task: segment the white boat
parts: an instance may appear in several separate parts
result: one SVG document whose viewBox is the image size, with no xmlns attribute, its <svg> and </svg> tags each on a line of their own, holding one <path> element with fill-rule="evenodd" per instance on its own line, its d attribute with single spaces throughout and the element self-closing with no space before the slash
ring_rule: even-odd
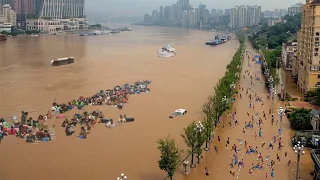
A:
<svg viewBox="0 0 320 180">
<path fill-rule="evenodd" d="M 176 52 L 175 54 L 175 48 L 171 47 L 173 46 L 169 44 L 167 45 L 162 48 L 158 50 L 158 55 L 161 57 L 171 57 L 175 56 Z"/>
<path fill-rule="evenodd" d="M 103 34 L 108 34 L 112 31 L 107 30 L 103 30 L 102 33 Z"/>
<path fill-rule="evenodd" d="M 100 35 L 104 32 L 97 30 L 96 30 L 92 32 L 94 33 L 92 34 L 96 35 Z"/>
</svg>

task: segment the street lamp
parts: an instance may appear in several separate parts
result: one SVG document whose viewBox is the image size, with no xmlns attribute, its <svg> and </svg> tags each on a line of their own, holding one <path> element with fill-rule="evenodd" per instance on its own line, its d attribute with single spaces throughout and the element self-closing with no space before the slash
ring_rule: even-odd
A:
<svg viewBox="0 0 320 180">
<path fill-rule="evenodd" d="M 124 175 L 124 173 L 121 173 L 120 177 L 117 178 L 117 180 L 127 180 L 127 176 Z"/>
<path fill-rule="evenodd" d="M 226 109 L 226 106 L 228 102 L 228 100 L 225 95 L 222 99 L 223 107 L 223 111 L 227 110 Z M 224 127 L 224 119 L 226 118 L 223 118 L 223 129 Z"/>
<path fill-rule="evenodd" d="M 299 177 L 300 163 L 299 165 L 300 161 L 300 157 L 301 153 L 303 156 L 305 153 L 303 144 L 302 146 L 300 141 L 298 141 L 298 144 L 293 147 L 294 151 L 297 155 L 297 163 L 296 176 L 296 180 L 300 180 L 299 178 L 301 177 Z"/>
<path fill-rule="evenodd" d="M 279 135 L 281 135 L 283 131 L 282 128 L 282 118 L 285 114 L 285 111 L 281 106 L 279 110 L 278 109 L 278 114 L 280 117 L 280 122 Z"/>
<path fill-rule="evenodd" d="M 204 128 L 201 122 L 199 121 L 200 122 L 196 123 L 196 129 L 198 132 L 199 137 L 198 138 L 198 151 L 199 149 L 198 154 L 198 165 L 200 162 L 200 151 L 201 145 L 199 141 L 199 140 L 201 137 L 202 130 L 204 129 Z"/>
</svg>

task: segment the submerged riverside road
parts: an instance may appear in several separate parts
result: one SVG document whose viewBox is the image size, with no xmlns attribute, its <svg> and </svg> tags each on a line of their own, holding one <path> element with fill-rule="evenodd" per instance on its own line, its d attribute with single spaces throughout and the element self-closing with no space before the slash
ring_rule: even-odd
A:
<svg viewBox="0 0 320 180">
<path fill-rule="evenodd" d="M 255 63 L 252 58 L 256 53 L 251 47 L 250 43 L 246 43 L 246 52 L 244 55 L 243 68 L 240 81 L 238 83 L 237 88 L 240 92 L 236 95 L 237 100 L 227 116 L 222 116 L 213 141 L 210 146 L 210 151 L 204 152 L 202 162 L 197 168 L 191 169 L 191 173 L 183 178 L 184 180 L 195 179 L 199 180 L 212 179 L 238 179 L 242 180 L 272 179 L 287 180 L 296 178 L 296 155 L 293 151 L 290 140 L 293 134 L 289 122 L 285 116 L 283 118 L 283 126 L 284 132 L 279 138 L 278 131 L 280 125 L 279 116 L 275 113 L 274 123 L 272 125 L 270 111 L 272 107 L 272 99 L 268 99 L 268 95 L 262 75 L 260 65 Z M 301 156 L 300 167 L 300 178 L 304 180 L 313 179 L 309 174 L 313 169 L 313 163 L 310 156 L 310 152 L 306 149 L 306 155 Z M 274 112 L 284 105 L 275 96 Z M 203 170 L 206 166 L 209 171 L 209 176 L 206 176 Z M 218 152 L 214 151 L 214 145 L 218 146 Z M 230 138 L 230 144 L 227 144 L 227 138 Z M 234 119 L 231 117 L 234 112 Z M 252 100 L 250 101 L 250 95 Z M 225 123 L 223 128 L 223 122 Z"/>
</svg>

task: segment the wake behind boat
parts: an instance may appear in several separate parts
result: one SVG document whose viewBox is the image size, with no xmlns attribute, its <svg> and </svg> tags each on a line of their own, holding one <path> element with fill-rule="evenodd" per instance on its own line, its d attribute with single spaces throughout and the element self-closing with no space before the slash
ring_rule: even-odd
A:
<svg viewBox="0 0 320 180">
<path fill-rule="evenodd" d="M 158 50 L 158 55 L 161 57 L 172 57 L 176 55 L 175 50 L 175 48 L 171 47 L 173 46 L 169 44 L 167 45 L 162 48 Z"/>
</svg>

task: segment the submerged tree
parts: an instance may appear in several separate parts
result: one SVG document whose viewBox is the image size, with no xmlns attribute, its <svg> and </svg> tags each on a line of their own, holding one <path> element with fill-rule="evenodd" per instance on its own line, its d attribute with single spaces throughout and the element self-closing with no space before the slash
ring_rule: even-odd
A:
<svg viewBox="0 0 320 180">
<path fill-rule="evenodd" d="M 197 143 L 197 133 L 196 129 L 197 127 L 195 122 L 193 122 L 190 124 L 185 128 L 184 129 L 184 134 L 181 135 L 181 136 L 186 144 L 189 148 L 188 153 L 191 154 L 191 166 L 195 165 L 194 164 L 194 154 L 196 149 Z"/>
<path fill-rule="evenodd" d="M 158 142 L 158 149 L 159 149 L 161 154 L 160 159 L 158 162 L 159 166 L 160 169 L 166 171 L 168 175 L 168 177 L 172 180 L 172 178 L 177 169 L 180 162 L 180 157 L 183 151 L 177 146 L 174 139 L 167 137 L 164 139 L 160 139 Z"/>
</svg>

